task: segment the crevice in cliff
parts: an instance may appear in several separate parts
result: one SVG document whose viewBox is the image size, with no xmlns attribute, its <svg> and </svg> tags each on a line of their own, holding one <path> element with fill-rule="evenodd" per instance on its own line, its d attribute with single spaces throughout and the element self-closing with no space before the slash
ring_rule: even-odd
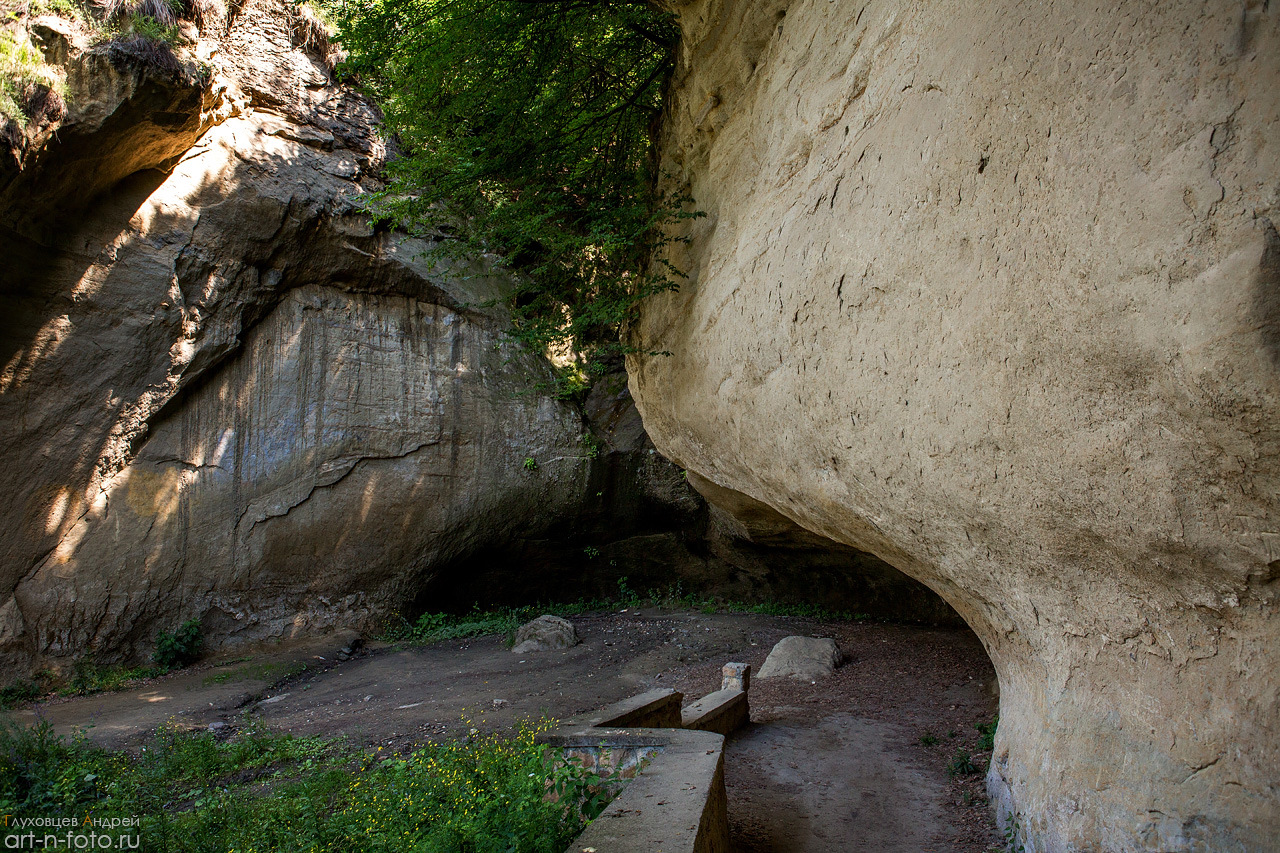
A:
<svg viewBox="0 0 1280 853">
<path fill-rule="evenodd" d="M 271 502 L 280 490 L 267 494 L 257 501 L 257 507 L 252 503 L 242 512 L 235 525 L 237 540 L 243 542 L 251 536 L 258 525 L 286 516 L 297 508 L 307 503 L 318 492 L 337 487 L 360 467 L 368 463 L 409 458 L 423 450 L 441 444 L 441 440 L 428 440 L 420 443 L 401 453 L 382 455 L 364 455 L 347 459 L 330 460 L 326 463 L 329 468 L 326 472 L 317 475 L 304 495 L 282 507 L 263 509 L 262 504 Z M 240 532 L 244 520 L 251 514 L 255 516 L 246 531 Z"/>
</svg>

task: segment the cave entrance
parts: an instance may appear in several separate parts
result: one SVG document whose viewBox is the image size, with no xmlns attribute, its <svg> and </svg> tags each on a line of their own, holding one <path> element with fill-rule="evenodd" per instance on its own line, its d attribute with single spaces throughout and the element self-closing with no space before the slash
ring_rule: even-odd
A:
<svg viewBox="0 0 1280 853">
<path fill-rule="evenodd" d="M 755 679 L 751 689 L 752 722 L 726 744 L 725 773 L 733 849 L 741 851 L 986 851 L 1000 842 L 986 799 L 984 777 L 998 705 L 997 677 L 983 646 L 957 613 L 930 589 L 874 556 L 804 530 L 768 507 L 739 494 L 716 490 L 691 475 L 689 479 L 715 503 L 699 501 L 697 511 L 666 514 L 649 506 L 642 523 L 614 516 L 607 525 L 576 524 L 563 527 L 564 535 L 523 539 L 472 555 L 424 582 L 411 613 L 458 613 L 544 604 L 575 622 L 590 653 L 552 683 L 609 685 L 631 694 L 662 686 L 681 691 L 688 701 L 716 689 L 724 662 L 748 662 L 756 673 L 775 643 L 789 634 L 835 638 L 846 660 L 828 679 Z M 556 715 L 591 710 L 565 706 Z"/>
</svg>

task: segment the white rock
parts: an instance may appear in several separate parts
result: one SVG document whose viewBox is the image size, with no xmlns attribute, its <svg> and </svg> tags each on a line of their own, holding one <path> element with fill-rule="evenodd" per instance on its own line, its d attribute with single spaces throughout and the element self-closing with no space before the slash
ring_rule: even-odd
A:
<svg viewBox="0 0 1280 853">
<path fill-rule="evenodd" d="M 780 641 L 774 646 L 758 674 L 757 678 L 789 677 L 811 681 L 829 676 L 842 663 L 842 657 L 835 640 L 798 636 L 790 636 Z"/>
<path fill-rule="evenodd" d="M 576 645 L 579 641 L 573 625 L 563 618 L 552 615 L 543 615 L 522 626 L 517 632 L 512 652 L 518 654 L 567 648 Z"/>
</svg>

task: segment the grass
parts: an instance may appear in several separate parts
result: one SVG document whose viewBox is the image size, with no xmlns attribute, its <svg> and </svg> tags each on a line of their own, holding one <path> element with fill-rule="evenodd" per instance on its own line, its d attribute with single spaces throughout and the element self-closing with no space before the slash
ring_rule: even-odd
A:
<svg viewBox="0 0 1280 853">
<path fill-rule="evenodd" d="M 86 695 L 102 692 L 110 692 L 133 686 L 139 681 L 160 676 L 168 672 L 167 668 L 155 666 L 131 667 L 118 665 L 110 666 L 101 666 L 89 659 L 83 659 L 76 663 L 70 681 L 58 691 L 61 695 Z"/>
<path fill-rule="evenodd" d="M 402 619 L 384 630 L 380 639 L 392 642 L 425 643 L 482 636 L 500 635 L 511 642 L 519 626 L 540 615 L 549 614 L 565 617 L 589 613 L 654 606 L 698 611 L 706 614 L 721 613 L 747 613 L 773 616 L 807 618 L 822 621 L 860 621 L 870 618 L 867 614 L 836 611 L 809 604 L 785 604 L 777 602 L 747 603 L 721 600 L 684 592 L 678 583 L 664 591 L 653 589 L 643 595 L 630 588 L 627 577 L 618 580 L 618 595 L 612 598 L 579 599 L 575 602 L 538 604 L 519 607 L 482 610 L 477 605 L 467 614 L 425 613 L 412 622 Z M 588 548 L 583 550 L 589 559 L 599 556 L 598 549 Z"/>
<path fill-rule="evenodd" d="M 442 853 L 496 851 L 511 853 L 557 853 L 603 808 L 610 783 L 573 766 L 550 760 L 534 738 L 553 724 L 550 720 L 520 725 L 513 736 L 486 735 L 424 746 L 405 756 L 355 749 L 342 740 L 289 736 L 249 727 L 227 739 L 165 727 L 136 755 L 99 748 L 80 735 L 68 739 L 54 734 L 47 722 L 26 729 L 9 722 L 0 723 L 0 814 L 9 815 L 10 827 L 32 817 L 75 817 L 78 827 L 88 815 L 99 821 L 140 817 L 140 825 L 122 832 L 142 835 L 142 849 L 170 851 L 353 851 L 428 850 Z"/>
<path fill-rule="evenodd" d="M 42 105 L 53 96 L 56 100 L 57 109 L 61 109 L 65 86 L 54 68 L 44 63 L 42 53 L 32 44 L 26 30 L 0 29 L 0 115 L 24 126 L 32 117 L 37 103 Z"/>
<path fill-rule="evenodd" d="M 232 670 L 227 670 L 206 676 L 202 681 L 202 685 L 207 686 L 249 680 L 253 680 L 276 683 L 300 674 L 307 669 L 305 664 L 295 662 L 293 663 L 266 663 L 248 664 Z"/>
</svg>

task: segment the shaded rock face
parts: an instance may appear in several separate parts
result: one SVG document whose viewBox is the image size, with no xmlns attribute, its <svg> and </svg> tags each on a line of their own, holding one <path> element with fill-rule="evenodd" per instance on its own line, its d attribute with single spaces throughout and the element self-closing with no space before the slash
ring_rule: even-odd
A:
<svg viewBox="0 0 1280 853">
<path fill-rule="evenodd" d="M 1068 3 L 742 2 L 677 2 L 685 37 L 663 136 L 663 167 L 709 216 L 688 225 L 691 242 L 670 259 L 691 274 L 679 292 L 649 302 L 632 343 L 672 357 L 630 359 L 631 387 L 657 450 L 717 486 L 751 497 L 813 532 L 874 554 L 937 590 L 981 636 L 1000 675 L 1001 721 L 988 782 L 1005 815 L 1015 812 L 1032 850 L 1268 850 L 1280 834 L 1280 615 L 1280 374 L 1280 242 L 1275 225 L 1280 187 L 1280 20 L 1268 4 L 1121 3 L 1090 10 Z"/>
<path fill-rule="evenodd" d="M 291 47 L 285 6 L 250 0 L 195 48 L 215 69 L 205 82 L 135 64 L 109 65 L 108 96 L 72 89 L 64 139 L 87 138 L 67 152 L 54 144 L 27 151 L 25 168 L 5 185 L 3 241 L 0 490 L 0 660 L 15 671 L 89 652 L 106 661 L 146 654 L 157 631 L 197 617 L 215 646 L 338 627 L 374 628 L 437 568 L 486 543 L 538 530 L 577 507 L 586 481 L 579 412 L 532 390 L 551 379 L 547 363 L 504 342 L 505 317 L 470 307 L 498 297 L 504 284 L 482 267 L 432 271 L 419 258 L 426 245 L 372 232 L 352 198 L 375 183 L 383 154 L 371 105 L 330 83 L 323 65 Z M 111 117 L 155 102 L 172 106 L 173 138 L 129 166 L 136 171 L 96 199 L 98 163 L 78 154 L 95 139 L 103 151 L 119 145 Z M 108 60 L 64 42 L 70 66 Z M 521 465 L 530 456 L 543 461 L 535 472 Z"/>
<path fill-rule="evenodd" d="M 830 610 L 933 625 L 963 625 L 963 621 L 935 592 L 874 556 L 810 532 L 762 503 L 683 471 L 654 450 L 627 389 L 625 373 L 600 379 L 585 401 L 591 451 L 584 499 L 578 513 L 540 534 L 495 543 L 436 574 L 421 590 L 415 609 L 445 608 L 461 612 L 481 601 L 506 604 L 616 597 L 624 590 L 642 595 L 690 594 L 740 602 L 819 603 Z"/>
</svg>

